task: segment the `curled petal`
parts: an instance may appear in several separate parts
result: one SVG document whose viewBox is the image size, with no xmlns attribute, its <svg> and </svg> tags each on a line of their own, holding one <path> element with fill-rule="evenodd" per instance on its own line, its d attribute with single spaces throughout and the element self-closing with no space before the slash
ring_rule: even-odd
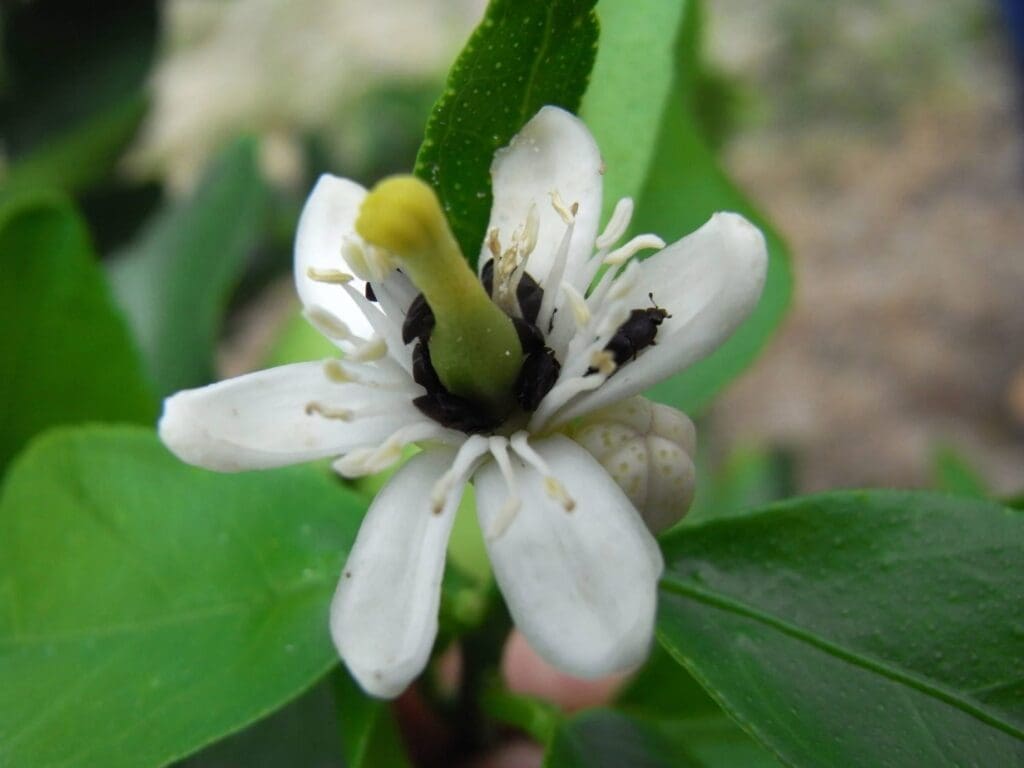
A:
<svg viewBox="0 0 1024 768">
<path fill-rule="evenodd" d="M 637 283 L 623 299 L 630 308 L 650 308 L 650 297 L 670 314 L 658 329 L 655 344 L 642 350 L 636 359 L 627 362 L 599 388 L 581 395 L 558 414 L 557 421 L 563 422 L 639 393 L 693 364 L 710 353 L 727 339 L 756 306 L 764 286 L 768 260 L 766 244 L 761 231 L 737 213 L 717 213 L 697 231 L 664 249 L 640 264 Z"/>
<path fill-rule="evenodd" d="M 330 627 L 335 645 L 353 676 L 368 693 L 381 697 L 393 697 L 401 693 L 426 665 L 437 631 L 441 585 L 446 548 L 460 494 L 452 494 L 439 514 L 432 511 L 431 489 L 455 458 L 452 450 L 430 449 L 410 459 L 382 489 L 371 505 L 344 568 L 331 606 Z"/>
<path fill-rule="evenodd" d="M 400 426 L 421 417 L 411 404 L 408 393 L 383 391 L 354 384 L 339 384 L 329 379 L 320 361 L 277 367 L 176 394 L 166 400 L 158 431 L 162 440 L 175 455 L 193 465 L 226 472 L 282 466 L 345 453 L 355 447 L 379 443 Z"/>
<path fill-rule="evenodd" d="M 592 456 L 574 442 L 562 436 L 552 436 L 532 446 L 575 504 L 568 512 L 563 498 L 552 494 L 544 478 L 534 467 L 516 463 L 517 487 L 521 500 L 517 513 L 501 535 L 486 542 L 496 577 L 517 626 L 546 661 L 575 676 L 593 678 L 623 670 L 642 661 L 651 642 L 656 604 L 656 586 L 664 564 L 659 549 L 627 497 Z M 481 528 L 487 532 L 502 514 L 508 488 L 499 468 L 493 462 L 479 470 L 475 480 Z"/>
<path fill-rule="evenodd" d="M 366 192 L 365 188 L 349 180 L 325 174 L 319 178 L 303 209 L 297 228 L 294 259 L 294 275 L 297 291 L 304 308 L 318 307 L 345 323 L 354 334 L 366 338 L 372 333 L 371 326 L 354 302 L 338 285 L 315 280 L 310 277 L 310 269 L 322 273 L 349 270 L 342 256 L 342 247 L 347 238 L 355 237 L 354 223 Z M 356 278 L 351 283 L 359 291 L 364 290 L 365 282 Z"/>
<path fill-rule="evenodd" d="M 580 264 L 591 255 L 601 213 L 602 195 L 602 160 L 596 143 L 586 126 L 575 116 L 557 107 L 545 106 L 524 126 L 507 147 L 497 152 L 491 168 L 494 200 L 488 230 L 497 229 L 503 247 L 507 248 L 516 229 L 522 226 L 534 205 L 538 216 L 537 245 L 529 259 L 527 271 L 543 285 L 553 264 L 555 255 L 567 227 L 551 202 L 554 192 L 568 208 L 578 203 L 574 232 L 570 241 L 565 275 L 572 276 Z M 485 246 L 480 258 L 480 268 L 492 257 Z"/>
</svg>

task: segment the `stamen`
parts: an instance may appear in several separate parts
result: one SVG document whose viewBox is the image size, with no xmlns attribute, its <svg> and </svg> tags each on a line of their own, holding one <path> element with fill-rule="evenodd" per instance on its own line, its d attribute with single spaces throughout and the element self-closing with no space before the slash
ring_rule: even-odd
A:
<svg viewBox="0 0 1024 768">
<path fill-rule="evenodd" d="M 411 380 L 407 380 L 404 376 L 398 377 L 375 378 L 364 375 L 359 369 L 362 364 L 348 360 L 331 359 L 324 363 L 324 371 L 328 379 L 335 383 L 342 384 L 354 383 L 371 388 L 384 390 L 414 392 L 418 387 Z M 367 369 L 377 372 L 381 369 L 371 367 Z"/>
<path fill-rule="evenodd" d="M 566 230 L 556 252 L 551 268 L 544 286 L 544 292 L 537 318 L 537 326 L 542 329 L 546 329 L 550 324 L 556 298 L 559 296 L 568 257 L 569 246 L 574 232 L 574 223 L 571 218 L 567 223 Z"/>
<path fill-rule="evenodd" d="M 589 376 L 581 375 L 572 377 L 558 383 L 545 397 L 531 418 L 528 427 L 531 432 L 535 432 L 548 422 L 553 415 L 573 398 L 582 393 L 596 389 L 607 380 L 607 376 L 599 372 Z"/>
<path fill-rule="evenodd" d="M 524 225 L 519 249 L 521 255 L 524 260 L 533 252 L 536 246 L 539 229 L 539 217 L 536 204 L 531 202 Z"/>
<path fill-rule="evenodd" d="M 489 448 L 505 480 L 507 489 L 509 494 L 501 509 L 492 521 L 487 532 L 488 539 L 493 541 L 501 537 L 512 523 L 521 505 L 521 501 L 516 491 L 516 482 L 515 473 L 507 452 L 507 439 L 493 435 L 489 440 Z"/>
<path fill-rule="evenodd" d="M 346 477 L 356 477 L 379 473 L 392 465 L 401 458 L 405 447 L 417 441 L 438 437 L 444 435 L 444 429 L 434 422 L 424 420 L 400 428 L 376 447 L 366 447 L 354 449 L 333 463 L 333 469 Z"/>
<path fill-rule="evenodd" d="M 595 244 L 598 249 L 609 248 L 623 236 L 627 230 L 632 217 L 634 206 L 632 199 L 625 196 L 618 201 L 608 222 L 602 234 L 596 239 Z"/>
<path fill-rule="evenodd" d="M 319 331 L 324 335 L 333 340 L 352 342 L 363 341 L 360 337 L 353 334 L 347 325 L 333 314 L 319 306 L 314 305 L 303 309 L 303 316 Z"/>
<path fill-rule="evenodd" d="M 665 242 L 658 236 L 651 234 L 646 234 L 634 237 L 624 245 L 614 251 L 604 258 L 603 263 L 608 265 L 617 266 L 623 264 L 630 259 L 637 253 L 642 250 L 651 249 L 661 249 L 665 247 Z"/>
<path fill-rule="evenodd" d="M 387 354 L 388 350 L 386 342 L 380 337 L 375 336 L 364 343 L 359 345 L 352 351 L 348 355 L 348 359 L 357 362 L 372 362 L 382 359 Z"/>
<path fill-rule="evenodd" d="M 364 245 L 347 238 L 342 245 L 341 253 L 344 260 L 357 277 L 368 282 L 378 282 L 384 280 L 395 267 L 393 260 L 386 251 L 368 244 Z"/>
<path fill-rule="evenodd" d="M 584 298 L 572 285 L 565 283 L 560 287 L 563 293 L 569 303 L 578 329 L 583 330 L 591 319 L 591 313 Z"/>
<path fill-rule="evenodd" d="M 572 224 L 574 221 L 579 209 L 579 203 L 575 202 L 570 206 L 566 206 L 556 189 L 550 193 L 552 205 L 554 209 L 562 219 L 566 225 Z"/>
<path fill-rule="evenodd" d="M 487 240 L 487 246 L 494 259 L 497 259 L 501 254 L 501 248 L 499 236 L 499 230 L 496 228 L 491 228 L 488 233 Z"/>
<path fill-rule="evenodd" d="M 334 419 L 348 422 L 352 420 L 354 413 L 348 409 L 327 406 L 315 401 L 311 401 L 305 407 L 305 411 L 306 415 L 317 415 L 329 419 Z"/>
<path fill-rule="evenodd" d="M 593 353 L 590 360 L 591 366 L 606 377 L 611 375 L 616 370 L 617 366 L 613 355 L 605 349 L 602 349 Z"/>
<path fill-rule="evenodd" d="M 442 513 L 454 491 L 461 488 L 475 470 L 481 459 L 485 456 L 489 449 L 488 439 L 480 435 L 472 435 L 460 447 L 451 466 L 434 485 L 430 496 L 432 513 L 438 515 Z"/>
<path fill-rule="evenodd" d="M 313 267 L 308 267 L 306 273 L 309 278 L 317 282 L 342 285 L 351 281 L 354 277 L 347 273 L 334 269 L 321 269 Z"/>
<path fill-rule="evenodd" d="M 553 474 L 544 460 L 528 443 L 528 435 L 524 430 L 514 434 L 511 439 L 512 448 L 525 462 L 533 466 L 543 476 L 545 491 L 550 497 L 562 505 L 566 512 L 570 512 L 575 509 L 576 503 L 561 483 Z"/>
</svg>

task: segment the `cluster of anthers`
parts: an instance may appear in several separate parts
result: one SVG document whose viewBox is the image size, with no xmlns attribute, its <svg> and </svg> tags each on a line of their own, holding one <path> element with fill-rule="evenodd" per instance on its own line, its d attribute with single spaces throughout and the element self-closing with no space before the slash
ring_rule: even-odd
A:
<svg viewBox="0 0 1024 768">
<path fill-rule="evenodd" d="M 702 357 L 723 341 L 756 304 L 765 278 L 766 252 L 761 233 L 738 214 L 717 214 L 699 231 L 668 247 L 657 235 L 639 235 L 622 244 L 632 216 L 633 201 L 621 199 L 599 236 L 603 165 L 595 143 L 580 120 L 547 106 L 496 156 L 492 169 L 494 203 L 476 274 L 467 267 L 431 187 L 411 176 L 386 179 L 369 192 L 350 181 L 324 176 L 314 190 L 301 217 L 296 244 L 296 282 L 308 320 L 344 352 L 340 359 L 287 366 L 175 395 L 167 401 L 160 428 L 164 441 L 185 461 L 223 471 L 259 468 L 336 455 L 336 471 L 350 477 L 376 473 L 399 461 L 413 443 L 423 449 L 401 467 L 372 504 L 345 567 L 332 607 L 331 630 L 342 657 L 364 688 L 377 695 L 396 695 L 424 667 L 435 635 L 446 542 L 464 484 L 474 481 L 480 522 L 499 585 L 515 621 L 536 650 L 561 669 L 583 676 L 607 674 L 640 661 L 650 642 L 662 559 L 651 533 L 679 520 L 692 498 L 694 429 L 685 415 L 637 395 Z M 633 258 L 645 249 L 658 252 L 643 261 Z"/>
</svg>

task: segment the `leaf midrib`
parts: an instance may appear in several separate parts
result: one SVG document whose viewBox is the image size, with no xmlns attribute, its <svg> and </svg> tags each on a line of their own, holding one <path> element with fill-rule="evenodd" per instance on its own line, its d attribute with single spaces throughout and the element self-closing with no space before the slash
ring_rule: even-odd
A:
<svg viewBox="0 0 1024 768">
<path fill-rule="evenodd" d="M 992 714 L 974 703 L 963 698 L 957 691 L 948 689 L 924 677 L 892 666 L 878 659 L 856 652 L 814 633 L 732 598 L 668 576 L 663 576 L 661 583 L 662 588 L 687 598 L 754 621 L 814 647 L 838 659 L 916 690 L 924 695 L 952 706 L 986 724 L 1024 741 L 1024 731 Z"/>
</svg>

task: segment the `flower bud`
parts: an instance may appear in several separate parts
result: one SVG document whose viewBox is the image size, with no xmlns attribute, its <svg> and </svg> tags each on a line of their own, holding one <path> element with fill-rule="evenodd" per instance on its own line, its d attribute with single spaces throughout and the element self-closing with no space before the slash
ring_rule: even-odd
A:
<svg viewBox="0 0 1024 768">
<path fill-rule="evenodd" d="M 596 458 L 629 497 L 653 534 L 671 527 L 689 511 L 694 496 L 696 472 L 692 458 L 696 449 L 696 430 L 691 420 L 678 410 L 638 396 L 588 415 L 575 431 L 573 438 Z"/>
</svg>

